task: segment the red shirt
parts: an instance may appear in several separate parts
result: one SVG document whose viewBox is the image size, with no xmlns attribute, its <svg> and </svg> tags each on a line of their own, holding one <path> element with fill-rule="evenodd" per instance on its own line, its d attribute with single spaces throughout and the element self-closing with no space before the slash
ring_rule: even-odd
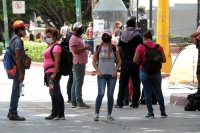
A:
<svg viewBox="0 0 200 133">
<path fill-rule="evenodd" d="M 144 47 L 142 44 L 141 44 L 137 46 L 139 47 L 136 48 L 136 53 L 137 51 L 140 55 L 140 60 L 141 58 L 143 63 L 145 58 L 144 52 L 146 51 L 145 45 Z M 156 45 L 156 43 L 152 42 L 145 42 L 146 45 L 150 48 L 154 48 Z M 158 49 L 159 50 L 162 52 L 163 52 L 163 47 L 159 46 Z M 141 63 L 140 65 L 140 69 L 144 68 L 143 67 Z"/>
</svg>

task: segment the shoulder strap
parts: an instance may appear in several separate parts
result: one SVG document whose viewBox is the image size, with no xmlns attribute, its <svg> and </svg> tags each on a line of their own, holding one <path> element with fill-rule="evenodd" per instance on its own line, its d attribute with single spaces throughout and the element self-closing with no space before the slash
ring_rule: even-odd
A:
<svg viewBox="0 0 200 133">
<path fill-rule="evenodd" d="M 142 44 L 146 49 L 150 49 L 146 44 L 142 43 Z"/>
<path fill-rule="evenodd" d="M 99 54 L 101 50 L 102 46 L 103 45 L 97 45 L 96 48 L 97 60 L 99 60 Z"/>
<path fill-rule="evenodd" d="M 154 48 L 155 49 L 159 49 L 157 48 L 161 45 L 157 44 L 156 45 Z"/>
</svg>

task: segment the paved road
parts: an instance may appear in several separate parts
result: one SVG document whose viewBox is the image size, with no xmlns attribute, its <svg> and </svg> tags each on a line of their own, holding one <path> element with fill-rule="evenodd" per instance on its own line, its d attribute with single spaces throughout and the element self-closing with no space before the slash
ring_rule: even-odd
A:
<svg viewBox="0 0 200 133">
<path fill-rule="evenodd" d="M 65 112 L 66 116 L 66 120 L 52 121 L 48 121 L 44 120 L 44 117 L 50 114 L 51 106 L 51 102 L 47 87 L 43 86 L 43 69 L 38 67 L 33 67 L 26 72 L 25 87 L 25 96 L 20 98 L 18 113 L 28 119 L 23 122 L 19 122 L 9 121 L 6 117 L 9 107 L 9 102 L 10 98 L 11 88 L 12 81 L 7 79 L 6 75 L 3 69 L 3 65 L 0 61 L 0 86 L 1 90 L 0 97 L 0 133 L 66 133 L 130 133 L 146 133 L 153 132 L 151 133 L 159 132 L 166 133 L 170 132 L 179 133 L 196 133 L 200 132 L 199 121 L 200 123 L 200 112 L 185 112 L 182 107 L 174 105 L 169 105 L 169 97 L 171 93 L 178 92 L 193 92 L 196 90 L 189 90 L 185 89 L 177 90 L 171 90 L 167 89 L 167 79 L 163 80 L 163 92 L 165 97 L 166 109 L 169 116 L 167 119 L 161 119 L 159 110 L 157 105 L 154 106 L 155 114 L 156 119 L 146 119 L 145 116 L 147 112 L 146 106 L 142 105 L 137 109 L 133 109 L 127 106 L 122 109 L 113 109 L 113 115 L 116 121 L 110 122 L 106 120 L 106 102 L 107 98 L 104 96 L 104 101 L 101 109 L 100 116 L 100 122 L 93 122 L 94 109 L 94 105 L 97 93 L 97 89 L 96 76 L 85 76 L 85 79 L 83 89 L 83 98 L 87 104 L 93 105 L 91 109 L 71 109 L 69 104 L 66 104 L 66 108 Z M 62 77 L 61 81 L 61 85 L 62 93 L 64 96 L 64 100 L 67 101 L 66 89 L 66 85 L 68 77 Z M 116 88 L 114 95 L 115 102 L 117 98 L 118 88 L 118 82 Z"/>
</svg>

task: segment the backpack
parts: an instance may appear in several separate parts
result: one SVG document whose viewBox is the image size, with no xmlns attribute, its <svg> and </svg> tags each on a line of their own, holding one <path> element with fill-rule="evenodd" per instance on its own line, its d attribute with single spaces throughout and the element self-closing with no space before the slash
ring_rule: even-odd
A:
<svg viewBox="0 0 200 133">
<path fill-rule="evenodd" d="M 144 47 L 145 45 L 146 50 L 144 54 L 145 58 L 144 62 L 142 63 L 143 67 L 147 73 L 159 73 L 162 67 L 162 54 L 160 50 L 158 50 L 159 45 L 157 43 L 156 45 L 153 49 L 149 48 L 146 44 L 142 44 Z"/>
<path fill-rule="evenodd" d="M 67 38 L 65 38 L 61 41 L 60 45 L 64 47 L 67 47 L 68 51 L 70 51 L 69 46 L 69 41 L 72 35 L 72 34 L 73 33 L 69 32 L 66 37 Z"/>
<path fill-rule="evenodd" d="M 190 101 L 185 105 L 184 110 L 187 111 L 196 111 L 196 110 L 200 111 L 200 95 L 199 95 L 196 93 L 192 94 L 190 94 L 187 96 L 187 100 Z"/>
<path fill-rule="evenodd" d="M 97 58 L 97 65 L 99 60 L 99 54 L 101 50 L 102 46 L 103 45 L 98 45 L 96 46 Z M 115 59 L 115 64 L 117 62 L 116 59 L 116 46 L 112 44 L 112 49 L 114 53 Z"/>
<path fill-rule="evenodd" d="M 8 79 L 13 79 L 17 78 L 19 74 L 18 71 L 16 64 L 16 63 L 13 58 L 12 55 L 11 49 L 7 49 L 4 55 L 3 64 L 4 64 L 4 68 L 8 77 Z M 12 40 L 10 43 L 11 44 L 16 38 L 17 40 L 17 37 L 13 39 Z"/>
<path fill-rule="evenodd" d="M 52 59 L 55 61 L 53 55 L 53 50 L 56 45 L 58 45 L 62 48 L 61 60 L 59 70 L 61 74 L 61 75 L 66 76 L 67 76 L 71 73 L 73 64 L 73 56 L 71 52 L 69 51 L 67 47 L 59 45 L 59 44 L 55 44 L 50 50 L 50 54 Z M 55 66 L 53 65 L 51 66 L 46 68 L 45 71 L 49 69 L 49 68 L 53 68 Z"/>
</svg>

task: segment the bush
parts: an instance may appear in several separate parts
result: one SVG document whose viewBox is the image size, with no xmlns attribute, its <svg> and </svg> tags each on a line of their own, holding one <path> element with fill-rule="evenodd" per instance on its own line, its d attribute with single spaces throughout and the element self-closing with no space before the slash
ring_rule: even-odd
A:
<svg viewBox="0 0 200 133">
<path fill-rule="evenodd" d="M 30 42 L 24 42 L 24 47 L 25 51 L 27 49 L 29 50 L 25 52 L 31 57 L 33 62 L 43 62 L 43 53 L 46 48 L 47 48 L 47 44 L 45 43 Z"/>
<path fill-rule="evenodd" d="M 0 55 L 2 55 L 4 47 L 3 44 L 0 44 Z"/>
</svg>

